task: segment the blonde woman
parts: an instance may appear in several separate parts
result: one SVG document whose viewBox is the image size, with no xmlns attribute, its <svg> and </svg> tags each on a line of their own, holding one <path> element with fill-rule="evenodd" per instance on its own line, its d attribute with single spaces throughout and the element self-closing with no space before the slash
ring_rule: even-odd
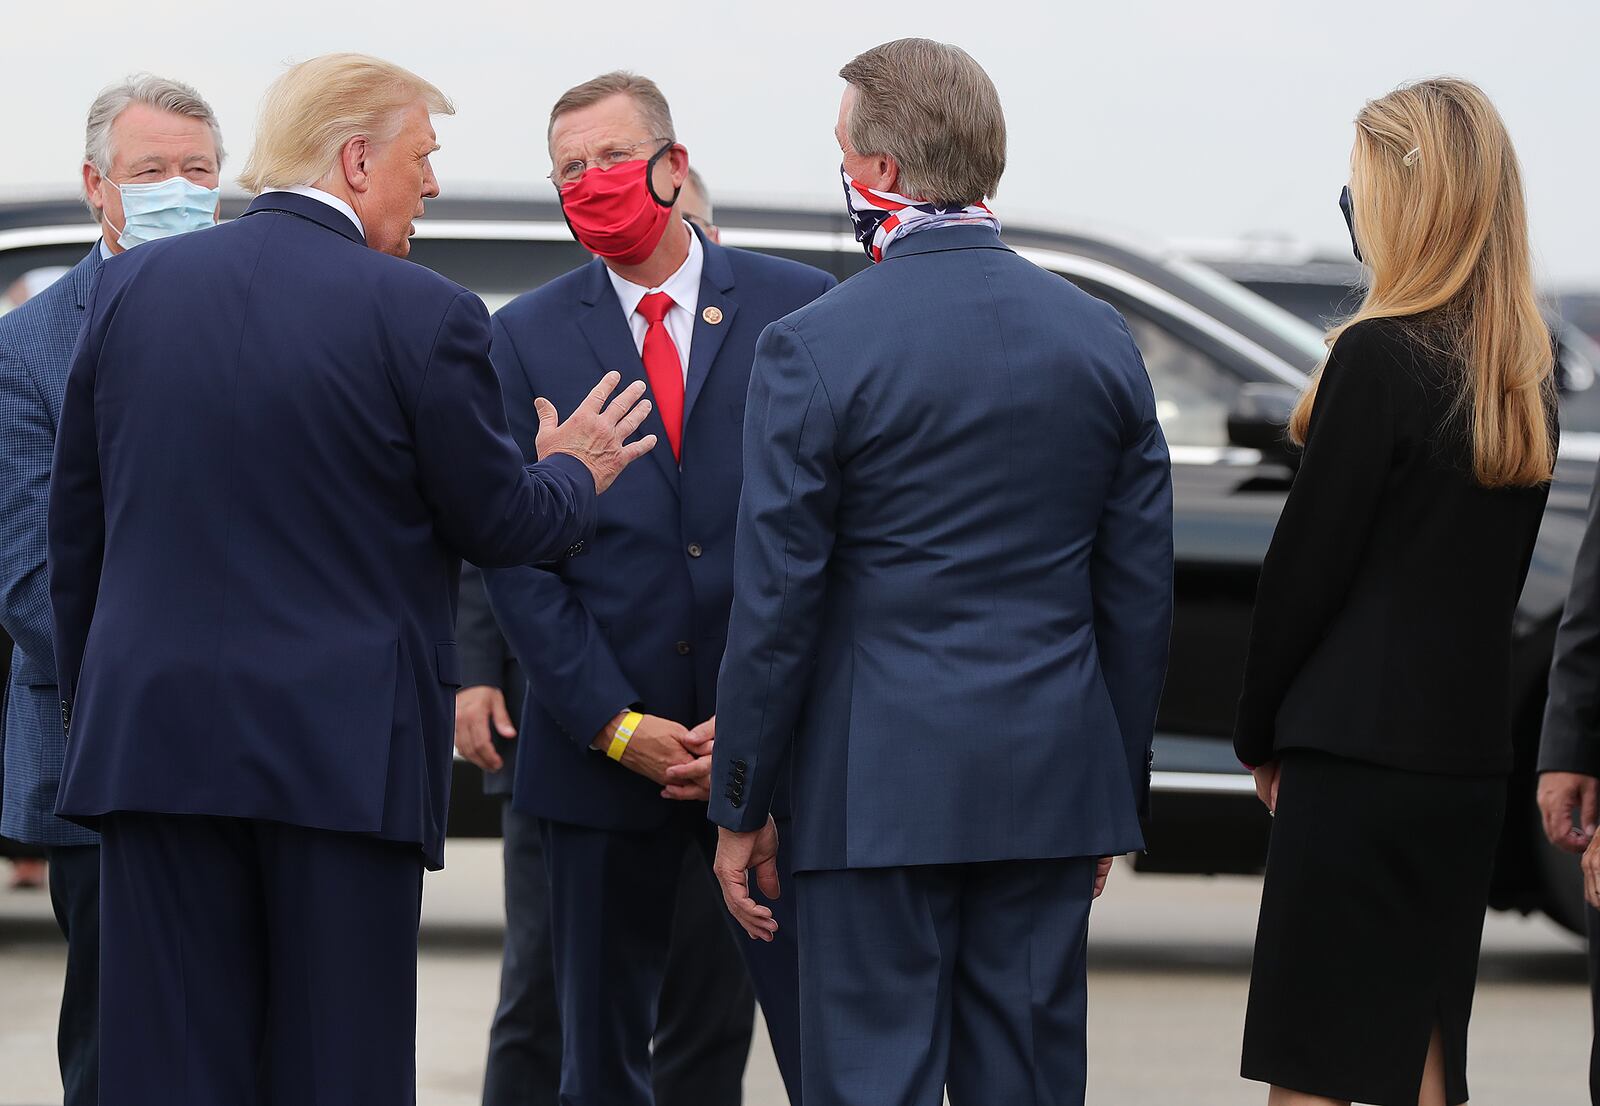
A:
<svg viewBox="0 0 1600 1106">
<path fill-rule="evenodd" d="M 1551 347 L 1534 298 L 1520 170 L 1503 123 L 1481 90 L 1464 81 L 1440 79 L 1410 84 L 1366 105 L 1358 115 L 1345 208 L 1357 253 L 1370 269 L 1369 290 L 1356 316 L 1330 334 L 1328 358 L 1294 413 L 1289 432 L 1306 452 L 1262 570 L 1234 744 L 1274 817 L 1244 1039 L 1243 1076 L 1271 1084 L 1270 1106 L 1355 1102 L 1394 1106 L 1453 1106 L 1466 1101 L 1466 1039 L 1483 918 L 1511 762 L 1509 668 L 1511 623 L 1543 512 L 1555 454 Z"/>
</svg>

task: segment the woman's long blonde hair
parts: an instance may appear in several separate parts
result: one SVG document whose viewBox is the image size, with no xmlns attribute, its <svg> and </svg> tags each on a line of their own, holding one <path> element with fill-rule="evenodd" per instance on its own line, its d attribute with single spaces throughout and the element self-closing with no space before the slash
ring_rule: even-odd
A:
<svg viewBox="0 0 1600 1106">
<path fill-rule="evenodd" d="M 1470 425 L 1475 478 L 1486 488 L 1532 486 L 1550 480 L 1554 465 L 1554 441 L 1547 422 L 1553 377 L 1553 348 L 1533 287 L 1524 195 L 1518 162 L 1502 119 L 1481 89 L 1465 80 L 1433 79 L 1407 85 L 1365 105 L 1357 117 L 1351 176 L 1355 236 L 1371 277 L 1361 308 L 1326 337 L 1329 349 L 1347 328 L 1369 318 L 1413 319 L 1423 340 L 1447 353 L 1459 367 L 1458 409 Z M 1290 438 L 1304 444 L 1321 374 L 1320 368 L 1290 418 Z"/>
</svg>

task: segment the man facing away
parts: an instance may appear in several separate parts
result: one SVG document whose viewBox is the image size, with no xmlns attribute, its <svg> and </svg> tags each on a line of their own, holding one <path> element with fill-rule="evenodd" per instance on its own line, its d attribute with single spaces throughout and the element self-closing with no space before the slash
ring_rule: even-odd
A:
<svg viewBox="0 0 1600 1106">
<path fill-rule="evenodd" d="M 472 293 L 403 258 L 424 198 L 437 195 L 430 114 L 452 110 L 437 88 L 380 59 L 340 53 L 295 65 L 268 90 L 244 183 L 259 194 L 243 217 L 222 227 L 144 246 L 106 264 L 90 304 L 63 401 L 48 512 L 50 583 L 67 755 L 57 813 L 102 829 L 101 1102 L 106 1106 L 414 1102 L 416 940 L 423 868 L 441 866 L 450 766 L 452 698 L 461 678 L 452 629 L 459 557 L 500 565 L 556 557 L 590 535 L 596 495 L 654 440 L 623 444 L 645 415 L 641 382 L 604 407 L 619 378 L 608 375 L 565 425 L 540 403 L 539 463 L 523 468 L 488 357 L 488 315 Z"/>
<path fill-rule="evenodd" d="M 740 487 L 740 428 L 756 339 L 766 324 L 809 302 L 834 284 L 830 275 L 794 262 L 721 247 L 696 233 L 677 213 L 690 162 L 659 87 L 639 75 L 611 72 L 569 90 L 556 101 L 547 133 L 554 185 L 574 235 L 597 259 L 517 299 L 495 314 L 492 355 L 510 405 L 513 434 L 530 451 L 535 427 L 515 398 L 538 393 L 562 403 L 581 393 L 583 377 L 615 366 L 645 373 L 654 405 L 646 425 L 664 444 L 622 478 L 600 507 L 595 542 L 558 565 L 486 571 L 485 579 L 498 622 L 529 679 L 529 702 L 522 715 L 513 804 L 539 819 L 550 884 L 553 944 L 563 1040 L 561 1102 L 566 1106 L 649 1106 L 664 1062 L 695 1081 L 697 1102 L 736 1103 L 743 1060 L 721 1046 L 695 1070 L 677 1050 L 650 1050 L 665 1033 L 661 995 L 670 951 L 723 940 L 728 930 L 682 935 L 672 932 L 679 894 L 711 891 L 682 881 L 683 855 L 693 852 L 705 873 L 714 841 L 704 815 L 715 730 L 714 696 L 731 594 L 733 528 Z M 797 968 L 792 940 L 747 950 L 749 969 L 791 1097 L 798 1099 Z M 665 1006 L 665 1011 L 699 1008 L 701 1020 L 736 1031 L 749 1023 L 743 974 L 676 976 L 699 991 Z"/>
<path fill-rule="evenodd" d="M 73 348 L 103 261 L 141 244 L 215 224 L 223 148 L 215 113 L 191 86 L 159 77 L 138 74 L 102 90 L 88 112 L 81 176 L 85 199 L 104 236 L 72 270 L 0 321 L 0 562 L 0 620 L 16 646 L 7 696 L 5 794 L 0 832 L 16 840 L 48 847 L 51 904 L 69 946 L 58 1033 L 58 1051 L 66 1106 L 94 1106 L 98 1101 L 98 1035 L 100 850 L 95 832 L 54 816 L 65 749 L 59 711 L 46 565 L 46 508 L 55 434 Z"/>
<path fill-rule="evenodd" d="M 554 1106 L 558 1102 L 562 1050 L 554 978 L 549 884 L 537 816 L 516 809 L 511 801 L 518 743 L 516 722 L 525 710 L 526 679 L 495 621 L 477 568 L 464 564 L 456 623 L 465 686 L 456 695 L 456 746 L 461 755 L 484 770 L 484 789 L 500 800 L 506 920 L 498 1003 L 490 1026 L 482 1106 Z M 656 1106 L 719 1106 L 740 1101 L 754 1020 L 754 997 L 740 950 L 730 939 L 724 908 L 698 850 L 685 850 L 650 1053 L 650 1078 Z M 710 194 L 692 166 L 676 207 L 683 219 L 701 230 L 709 244 L 720 242 Z M 798 1026 L 790 1026 L 790 1045 L 797 1043 Z"/>
<path fill-rule="evenodd" d="M 1117 312 L 1006 249 L 987 206 L 1004 167 L 1004 116 L 988 75 L 959 48 L 908 38 L 878 47 L 849 62 L 837 130 L 848 206 L 874 267 L 767 329 L 759 347 L 749 396 L 731 628 L 720 680 L 710 817 L 722 827 L 716 867 L 730 908 L 753 937 L 769 939 L 780 922 L 747 891 L 748 868 L 768 895 L 779 891 L 769 807 L 789 752 L 793 752 L 793 892 L 798 891 L 804 1086 L 807 1106 L 940 1106 L 1059 1104 L 1084 1102 L 1085 943 L 1089 910 L 1113 855 L 1140 848 L 1154 717 L 1165 668 L 1171 608 L 1171 495 L 1168 457 L 1143 361 Z"/>
</svg>

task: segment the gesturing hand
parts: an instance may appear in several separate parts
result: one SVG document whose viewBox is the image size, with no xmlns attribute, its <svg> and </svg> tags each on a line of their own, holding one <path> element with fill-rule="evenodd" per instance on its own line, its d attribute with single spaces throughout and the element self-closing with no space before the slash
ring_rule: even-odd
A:
<svg viewBox="0 0 1600 1106">
<path fill-rule="evenodd" d="M 487 684 L 459 689 L 456 696 L 455 727 L 455 746 L 465 759 L 488 772 L 499 772 L 503 767 L 503 760 L 493 745 L 491 727 L 504 739 L 516 737 L 516 729 L 510 718 L 503 691 Z"/>
<path fill-rule="evenodd" d="M 683 744 L 689 732 L 677 722 L 651 715 L 643 715 L 619 762 L 621 766 L 646 777 L 663 786 L 669 783 L 668 771 L 671 767 L 690 763 L 693 758 Z M 622 712 L 595 737 L 592 746 L 601 751 L 608 750 L 619 726 L 627 712 Z"/>
<path fill-rule="evenodd" d="M 781 890 L 776 861 L 779 841 L 775 824 L 770 817 L 759 831 L 737 832 L 721 827 L 713 869 L 730 913 L 751 938 L 770 942 L 779 927 L 770 908 L 756 902 L 749 889 L 748 872 L 754 870 L 758 887 L 768 899 L 778 899 Z"/>
<path fill-rule="evenodd" d="M 1597 821 L 1600 817 L 1600 779 L 1582 774 L 1566 772 L 1544 772 L 1539 778 L 1537 801 L 1542 815 L 1544 829 L 1550 842 L 1557 847 L 1574 854 L 1583 852 L 1595 835 Z M 1579 815 L 1580 823 L 1574 826 L 1574 814 Z"/>
<path fill-rule="evenodd" d="M 638 380 L 624 389 L 607 407 L 606 403 L 620 382 L 620 374 L 614 371 L 606 373 L 574 413 L 564 422 L 559 423 L 556 408 L 542 396 L 534 400 L 539 423 L 535 446 L 540 461 L 556 453 L 569 454 L 584 463 L 594 477 L 597 492 L 603 493 L 628 465 L 654 448 L 657 438 L 650 434 L 632 443 L 626 441 L 639 427 L 651 409 L 650 401 L 642 399 L 647 386 Z"/>
<path fill-rule="evenodd" d="M 661 793 L 664 798 L 685 801 L 708 801 L 710 796 L 710 775 L 714 750 L 715 716 L 690 730 L 684 740 L 684 745 L 694 759 L 687 764 L 673 766 L 666 771 L 668 784 Z"/>
</svg>

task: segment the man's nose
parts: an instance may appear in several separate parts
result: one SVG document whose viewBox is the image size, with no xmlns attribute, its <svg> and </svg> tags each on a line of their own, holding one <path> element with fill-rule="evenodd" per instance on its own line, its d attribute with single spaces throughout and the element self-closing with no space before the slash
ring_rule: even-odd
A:
<svg viewBox="0 0 1600 1106">
<path fill-rule="evenodd" d="M 434 173 L 430 167 L 426 173 L 423 184 L 423 189 L 422 194 L 424 198 L 432 198 L 437 197 L 440 193 L 440 187 L 437 179 Z"/>
</svg>

